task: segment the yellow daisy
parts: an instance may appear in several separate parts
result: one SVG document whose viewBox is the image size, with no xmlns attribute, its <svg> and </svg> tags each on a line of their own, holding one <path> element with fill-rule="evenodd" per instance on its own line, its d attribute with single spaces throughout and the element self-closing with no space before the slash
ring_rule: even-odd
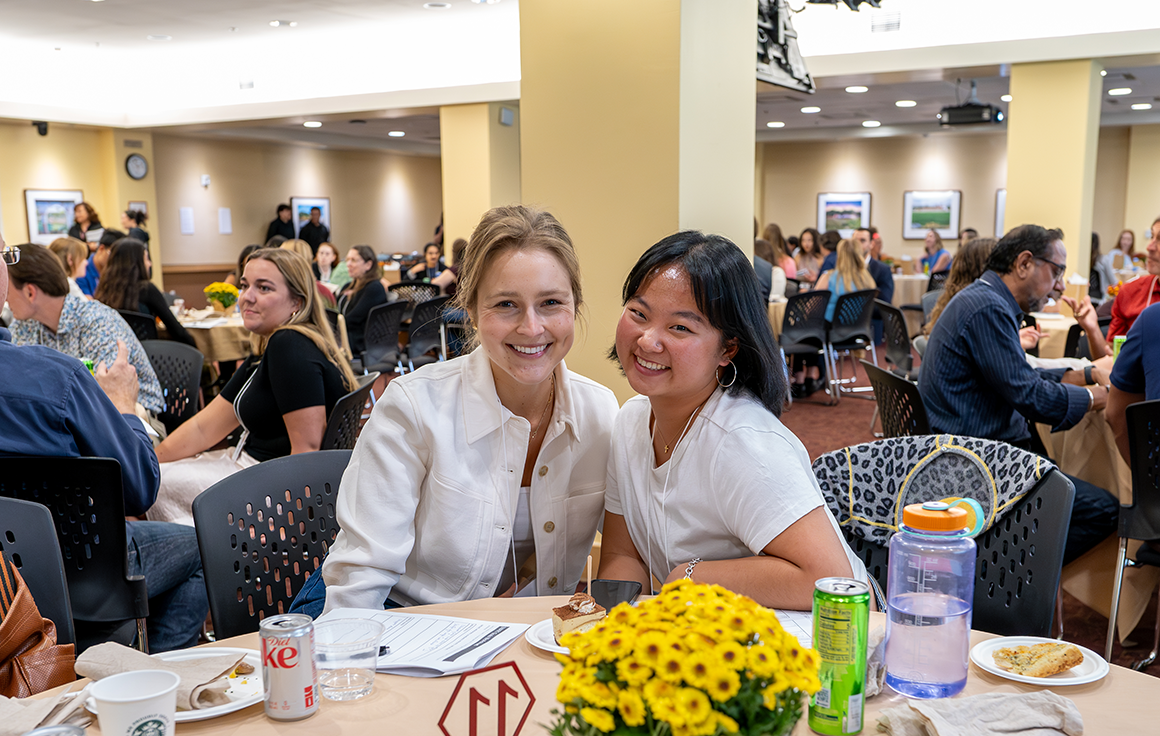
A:
<svg viewBox="0 0 1160 736">
<path fill-rule="evenodd" d="M 644 702 L 639 691 L 635 689 L 621 691 L 618 695 L 618 711 L 627 726 L 639 726 L 645 722 L 646 711 Z"/>
<path fill-rule="evenodd" d="M 615 727 L 615 721 L 611 713 L 605 710 L 594 708 L 581 708 L 580 715 L 584 721 L 603 732 L 611 732 Z"/>
</svg>

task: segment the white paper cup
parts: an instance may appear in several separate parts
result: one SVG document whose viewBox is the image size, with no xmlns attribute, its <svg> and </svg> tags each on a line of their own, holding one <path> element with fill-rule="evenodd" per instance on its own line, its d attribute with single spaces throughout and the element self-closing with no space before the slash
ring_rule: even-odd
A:
<svg viewBox="0 0 1160 736">
<path fill-rule="evenodd" d="M 143 670 L 112 675 L 90 685 L 90 694 L 96 703 L 100 728 L 102 736 L 173 736 L 175 730 L 176 690 L 180 681 L 179 676 L 171 672 L 160 670 Z"/>
</svg>

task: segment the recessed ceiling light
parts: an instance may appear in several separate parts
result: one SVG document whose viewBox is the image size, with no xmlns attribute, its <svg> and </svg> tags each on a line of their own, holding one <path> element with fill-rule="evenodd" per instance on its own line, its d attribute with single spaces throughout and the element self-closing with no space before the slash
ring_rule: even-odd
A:
<svg viewBox="0 0 1160 736">
<path fill-rule="evenodd" d="M 854 85 L 852 86 L 848 86 L 844 89 L 847 93 L 856 94 L 864 93 L 868 91 L 868 87 L 859 85 Z"/>
<path fill-rule="evenodd" d="M 807 106 L 801 108 L 801 112 L 806 114 L 810 114 L 819 113 L 821 110 L 821 108 L 816 106 Z"/>
<path fill-rule="evenodd" d="M 773 122 L 768 122 L 766 127 L 773 128 L 781 128 L 785 126 L 785 122 L 775 121 Z"/>
<path fill-rule="evenodd" d="M 1101 70 L 1100 72 L 1100 76 L 1102 77 L 1106 77 L 1107 75 L 1107 71 L 1105 70 Z"/>
<path fill-rule="evenodd" d="M 406 136 L 404 131 L 400 131 L 394 130 L 396 131 L 389 131 L 388 134 L 389 137 L 395 137 L 397 138 Z"/>
<path fill-rule="evenodd" d="M 452 4 L 445 2 L 428 2 L 423 5 L 424 9 L 439 10 L 445 10 L 450 8 Z"/>
<path fill-rule="evenodd" d="M 501 0 L 472 0 L 473 3 L 478 4 L 497 4 Z"/>
<path fill-rule="evenodd" d="M 318 128 L 322 127 L 322 123 L 319 121 L 307 121 L 303 123 L 303 127 L 312 128 Z"/>
<path fill-rule="evenodd" d="M 868 128 L 876 128 L 881 126 L 881 122 L 876 120 L 867 120 L 862 122 L 862 126 Z"/>
<path fill-rule="evenodd" d="M 152 34 L 146 36 L 147 40 L 154 41 L 168 41 L 172 40 L 172 36 L 163 34 Z"/>
<path fill-rule="evenodd" d="M 1132 88 L 1115 88 L 1108 90 L 1108 94 L 1112 96 L 1121 96 L 1128 95 L 1132 93 Z"/>
<path fill-rule="evenodd" d="M 917 105 L 916 101 L 910 100 L 900 100 L 895 103 L 896 107 L 903 108 L 909 108 L 914 107 Z"/>
<path fill-rule="evenodd" d="M 268 23 L 272 27 L 297 27 L 297 21 L 280 20 L 273 20 Z"/>
<path fill-rule="evenodd" d="M 1149 110 L 1153 107 L 1151 103 L 1138 103 L 1130 106 L 1134 110 Z"/>
<path fill-rule="evenodd" d="M 1013 98 L 1011 94 L 1005 94 L 1000 97 L 1001 101 L 1006 102 L 1011 102 Z"/>
</svg>

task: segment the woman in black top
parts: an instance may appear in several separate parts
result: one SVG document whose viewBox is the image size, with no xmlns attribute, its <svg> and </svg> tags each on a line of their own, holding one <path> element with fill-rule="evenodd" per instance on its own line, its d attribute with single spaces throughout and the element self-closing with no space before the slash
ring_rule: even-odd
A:
<svg viewBox="0 0 1160 736">
<path fill-rule="evenodd" d="M 372 308 L 389 302 L 386 292 L 381 282 L 381 270 L 373 251 L 369 246 L 360 245 L 350 248 L 346 258 L 346 264 L 352 281 L 339 294 L 338 305 L 345 318 L 348 336 L 352 353 L 358 355 L 365 350 L 365 331 L 367 318 Z"/>
<path fill-rule="evenodd" d="M 428 243 L 424 249 L 424 262 L 420 263 L 413 267 L 408 272 L 408 278 L 414 280 L 420 280 L 429 282 L 438 276 L 444 270 L 441 266 L 440 261 L 442 254 L 442 250 L 441 246 L 435 243 Z"/>
<path fill-rule="evenodd" d="M 147 219 L 147 215 L 143 212 L 136 210 L 127 210 L 121 213 L 121 223 L 122 227 L 126 232 L 128 237 L 141 241 L 143 243 L 148 244 L 150 238 L 149 233 L 142 229 Z"/>
<path fill-rule="evenodd" d="M 150 510 L 150 519 L 191 523 L 191 501 L 206 488 L 238 470 L 268 459 L 320 449 L 328 417 L 339 399 L 357 386 L 353 373 L 340 352 L 314 286 L 314 279 L 309 262 L 296 252 L 280 249 L 259 249 L 245 265 L 238 302 L 245 326 L 253 333 L 253 356 L 247 359 L 219 395 L 208 406 L 169 435 L 156 449 L 162 476 L 157 502 Z M 244 431 L 236 449 L 206 452 L 240 426 Z"/>
<path fill-rule="evenodd" d="M 69 237 L 72 237 L 83 242 L 87 242 L 87 234 L 89 230 L 101 230 L 102 226 L 98 215 L 94 208 L 87 202 L 82 202 L 74 206 L 74 223 L 68 232 Z"/>
<path fill-rule="evenodd" d="M 145 244 L 133 238 L 123 238 L 113 244 L 102 276 L 94 295 L 95 299 L 115 309 L 137 312 L 161 319 L 171 339 L 196 347 L 194 339 L 170 311 L 162 293 L 148 278 L 152 267 Z"/>
</svg>

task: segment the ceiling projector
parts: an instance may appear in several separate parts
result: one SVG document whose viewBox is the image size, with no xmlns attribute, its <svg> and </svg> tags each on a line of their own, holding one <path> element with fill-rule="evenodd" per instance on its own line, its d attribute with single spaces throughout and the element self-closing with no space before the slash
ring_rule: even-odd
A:
<svg viewBox="0 0 1160 736">
<path fill-rule="evenodd" d="M 983 103 L 978 99 L 976 83 L 972 80 L 970 96 L 966 102 L 952 106 L 943 107 L 937 115 L 940 125 L 946 127 L 961 125 L 984 124 L 998 124 L 1004 122 L 1006 115 L 1001 109 L 993 105 Z"/>
</svg>

